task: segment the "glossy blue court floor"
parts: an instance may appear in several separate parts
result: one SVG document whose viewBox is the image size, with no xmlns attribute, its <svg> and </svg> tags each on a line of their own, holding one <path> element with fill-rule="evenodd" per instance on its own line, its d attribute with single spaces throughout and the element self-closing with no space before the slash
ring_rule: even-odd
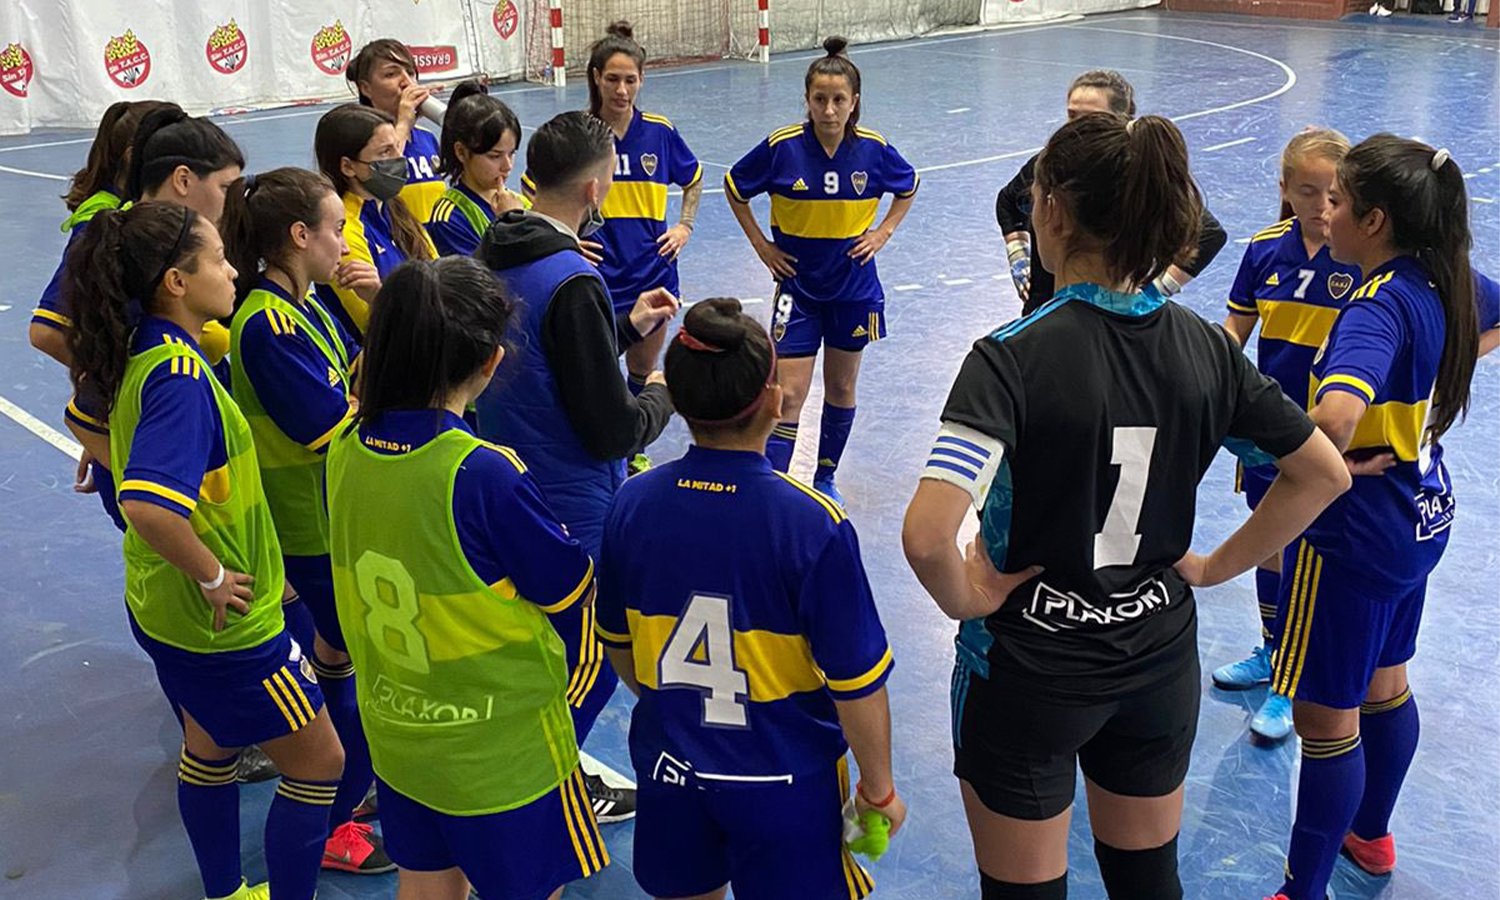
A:
<svg viewBox="0 0 1500 900">
<path fill-rule="evenodd" d="M 947 691 L 953 629 L 923 594 L 901 558 L 898 529 L 951 379 L 970 341 L 1017 313 L 992 212 L 995 191 L 1062 120 L 1065 87 L 1076 72 L 1101 65 L 1119 69 L 1136 84 L 1141 110 L 1177 117 L 1187 137 L 1204 195 L 1235 241 L 1276 219 L 1277 156 L 1286 138 L 1309 122 L 1336 126 L 1356 139 L 1384 128 L 1448 146 L 1470 177 L 1477 263 L 1500 270 L 1500 36 L 1477 28 L 1426 28 L 1398 19 L 1368 24 L 1300 23 L 1140 12 L 1056 25 L 857 48 L 865 86 L 862 123 L 883 132 L 925 175 L 915 209 L 878 261 L 889 299 L 890 338 L 867 353 L 858 418 L 839 478 L 899 662 L 891 684 L 898 784 L 911 805 L 907 829 L 873 870 L 881 896 L 911 900 L 978 896 L 977 883 L 950 763 Z M 93 500 L 70 492 L 74 462 L 6 416 L 0 419 L 0 897 L 189 899 L 202 896 L 174 800 L 177 728 L 124 625 L 118 538 Z M 1394 821 L 1402 859 L 1392 879 L 1370 880 L 1341 862 L 1333 884 L 1340 898 L 1487 898 L 1500 895 L 1500 748 L 1500 617 L 1494 578 L 1500 507 L 1499 363 L 1488 358 L 1478 366 L 1471 417 L 1446 443 L 1461 510 L 1448 555 L 1433 579 L 1413 681 L 1425 719 L 1422 745 Z M 1266 750 L 1246 743 L 1245 726 L 1262 693 L 1230 695 L 1209 688 L 1205 674 L 1202 723 L 1189 780 L 1181 850 L 1187 896 L 1199 900 L 1261 898 L 1279 883 L 1297 764 L 1296 742 Z M 26 345 L 28 312 L 62 250 L 60 180 L 84 158 L 85 135 L 61 133 L 0 140 L 0 400 L 58 427 L 68 391 L 62 370 Z M 789 54 L 764 67 L 742 62 L 648 73 L 640 104 L 672 118 L 705 165 L 708 185 L 768 131 L 798 119 L 805 54 Z M 687 299 L 728 295 L 767 302 L 772 286 L 715 190 L 681 263 Z M 1245 653 L 1259 636 L 1249 578 L 1200 595 L 1204 670 Z M 248 115 L 229 124 L 255 169 L 310 164 L 314 109 Z M 1200 489 L 1199 545 L 1208 547 L 1243 519 L 1227 459 L 1220 460 Z M 605 828 L 615 865 L 569 897 L 635 898 L 629 825 Z M 1181 301 L 1216 321 L 1244 244 L 1232 242 Z M 502 94 L 528 126 L 586 101 L 581 79 L 563 95 L 549 88 L 509 87 Z M 623 692 L 600 721 L 587 749 L 622 769 L 628 709 Z M 243 844 L 249 875 L 263 874 L 260 831 L 270 788 L 245 789 Z M 1073 897 L 1103 898 L 1083 815 L 1074 825 Z M 394 896 L 395 879 L 327 875 L 319 893 L 324 900 Z M 681 451 L 686 434 L 678 423 L 652 452 L 663 459 Z"/>
</svg>

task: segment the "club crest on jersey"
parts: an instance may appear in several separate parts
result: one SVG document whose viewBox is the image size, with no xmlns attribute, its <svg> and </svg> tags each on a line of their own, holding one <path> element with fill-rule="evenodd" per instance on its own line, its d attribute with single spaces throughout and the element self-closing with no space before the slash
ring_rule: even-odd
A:
<svg viewBox="0 0 1500 900">
<path fill-rule="evenodd" d="M 804 179 L 799 177 L 793 184 L 791 189 L 794 191 L 807 191 L 808 187 Z"/>
<path fill-rule="evenodd" d="M 1280 282 L 1278 274 L 1273 272 L 1266 282 L 1266 286 L 1278 286 Z"/>
<path fill-rule="evenodd" d="M 640 156 L 640 163 L 643 170 L 648 177 L 654 176 L 658 165 L 658 157 L 654 154 L 647 153 Z"/>
<path fill-rule="evenodd" d="M 1347 292 L 1353 287 L 1354 281 L 1353 276 L 1347 273 L 1331 273 L 1327 280 L 1327 287 L 1330 294 L 1334 299 L 1342 299 Z"/>
<path fill-rule="evenodd" d="M 868 184 L 868 173 L 863 171 L 851 172 L 850 179 L 851 184 L 857 195 L 862 196 Z"/>
</svg>

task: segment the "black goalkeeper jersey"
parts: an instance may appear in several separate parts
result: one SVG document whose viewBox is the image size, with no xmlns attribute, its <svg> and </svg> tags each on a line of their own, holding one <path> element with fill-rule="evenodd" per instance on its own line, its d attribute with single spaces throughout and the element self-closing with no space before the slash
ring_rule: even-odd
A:
<svg viewBox="0 0 1500 900">
<path fill-rule="evenodd" d="M 1193 594 L 1171 567 L 1191 546 L 1197 485 L 1225 438 L 1243 438 L 1278 459 L 1300 447 L 1315 427 L 1273 380 L 1261 374 L 1220 327 L 1151 292 L 1125 296 L 1088 284 L 1067 287 L 1040 309 L 975 342 L 950 393 L 943 419 L 995 439 L 1003 461 L 983 500 L 982 531 L 995 564 L 1006 572 L 1040 564 L 1046 571 L 1011 594 L 1005 605 L 982 624 L 969 622 L 961 631 L 960 645 L 979 658 L 1053 696 L 1091 701 L 1146 691 L 1196 658 Z"/>
</svg>

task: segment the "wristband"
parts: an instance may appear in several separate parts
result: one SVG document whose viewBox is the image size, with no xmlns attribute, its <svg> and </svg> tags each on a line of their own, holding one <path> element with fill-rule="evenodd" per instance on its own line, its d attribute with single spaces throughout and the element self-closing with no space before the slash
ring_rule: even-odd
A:
<svg viewBox="0 0 1500 900">
<path fill-rule="evenodd" d="M 894 800 L 896 796 L 896 791 L 893 785 L 887 796 L 882 800 L 878 802 L 863 794 L 862 786 L 862 782 L 856 785 L 856 791 L 857 795 L 872 807 L 878 809 L 883 809 L 888 807 Z"/>
<path fill-rule="evenodd" d="M 1007 251 L 1008 261 L 1013 264 L 1022 258 L 1029 258 L 1030 254 L 1030 246 L 1028 241 L 1018 239 L 1007 242 L 1006 247 Z"/>
<path fill-rule="evenodd" d="M 1171 297 L 1178 293 L 1182 290 L 1183 284 L 1179 283 L 1168 271 L 1163 271 L 1152 283 L 1152 285 L 1162 297 Z"/>
<path fill-rule="evenodd" d="M 226 575 L 226 570 L 220 562 L 216 578 L 209 581 L 198 581 L 199 587 L 205 591 L 212 591 L 221 587 L 224 582 Z"/>
</svg>

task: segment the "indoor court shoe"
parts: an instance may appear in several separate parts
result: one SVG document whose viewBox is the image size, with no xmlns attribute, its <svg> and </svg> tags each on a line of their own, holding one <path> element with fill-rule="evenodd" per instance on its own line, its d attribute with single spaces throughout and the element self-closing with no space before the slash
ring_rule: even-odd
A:
<svg viewBox="0 0 1500 900">
<path fill-rule="evenodd" d="M 1456 12 L 1447 17 L 1447 22 L 1457 24 L 1467 22 L 1472 20 L 1472 16 L 1461 12 Z"/>
<path fill-rule="evenodd" d="M 270 900 L 269 883 L 263 883 L 250 887 L 243 879 L 240 888 L 230 895 L 222 900 Z"/>
<path fill-rule="evenodd" d="M 1291 733 L 1294 724 L 1291 700 L 1287 696 L 1271 691 L 1267 695 L 1260 708 L 1252 718 L 1249 729 L 1259 738 L 1274 742 L 1283 740 Z"/>
<path fill-rule="evenodd" d="M 379 815 L 378 800 L 376 790 L 373 784 L 366 795 L 353 812 L 353 820 L 357 822 L 367 822 L 377 819 Z"/>
<path fill-rule="evenodd" d="M 257 783 L 266 781 L 276 777 L 280 774 L 275 765 L 257 746 L 251 745 L 242 750 L 237 761 L 236 772 L 237 780 L 241 783 Z"/>
<path fill-rule="evenodd" d="M 819 479 L 814 482 L 814 488 L 834 501 L 841 509 L 845 507 L 845 501 L 841 494 L 837 489 L 833 477 Z"/>
<path fill-rule="evenodd" d="M 1254 649 L 1249 657 L 1240 661 L 1222 666 L 1214 671 L 1211 677 L 1215 686 L 1228 690 L 1245 690 L 1258 685 L 1269 682 L 1272 673 L 1271 656 L 1271 649 L 1263 645 Z"/>
<path fill-rule="evenodd" d="M 1393 835 L 1388 833 L 1382 837 L 1371 840 L 1363 840 L 1351 832 L 1347 834 L 1342 847 L 1342 852 L 1363 871 L 1371 875 L 1380 876 L 1388 875 L 1394 870 L 1396 863 L 1396 854 Z"/>
<path fill-rule="evenodd" d="M 356 874 L 379 874 L 396 870 L 396 865 L 384 852 L 382 839 L 373 832 L 372 826 L 350 821 L 336 828 L 326 843 L 322 863 L 322 869 L 340 871 Z"/>
<path fill-rule="evenodd" d="M 632 789 L 613 787 L 605 783 L 601 777 L 585 772 L 584 776 L 585 786 L 598 824 L 611 824 L 625 821 L 634 817 L 636 813 L 636 791 Z"/>
</svg>

